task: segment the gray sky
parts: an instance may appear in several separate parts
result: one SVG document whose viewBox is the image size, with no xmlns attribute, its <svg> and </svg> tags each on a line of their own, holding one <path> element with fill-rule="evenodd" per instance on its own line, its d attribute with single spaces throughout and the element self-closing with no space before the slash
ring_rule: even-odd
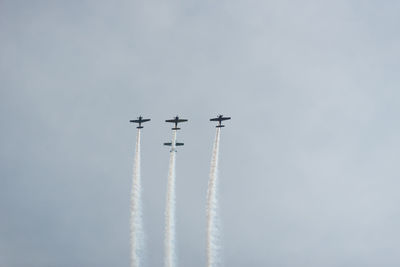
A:
<svg viewBox="0 0 400 267">
<path fill-rule="evenodd" d="M 129 200 L 136 129 L 127 121 L 141 114 L 153 120 L 144 128 L 142 147 L 142 174 L 144 190 L 144 215 L 147 238 L 147 266 L 162 266 L 164 215 L 169 149 L 160 145 L 171 138 L 170 126 L 162 121 L 178 114 L 190 120 L 179 133 L 178 140 L 186 143 L 177 154 L 177 201 L 178 255 L 180 266 L 205 267 L 205 201 L 211 151 L 215 130 L 208 119 L 218 113 L 232 116 L 221 136 L 220 196 L 224 233 L 224 262 L 229 267 L 258 266 L 334 267 L 345 266 L 400 266 L 400 210 L 398 152 L 400 148 L 399 104 L 400 38 L 400 4 L 396 1 L 255 1 L 251 0 L 211 1 L 16 1 L 0 0 L 0 267 L 129 266 Z"/>
</svg>

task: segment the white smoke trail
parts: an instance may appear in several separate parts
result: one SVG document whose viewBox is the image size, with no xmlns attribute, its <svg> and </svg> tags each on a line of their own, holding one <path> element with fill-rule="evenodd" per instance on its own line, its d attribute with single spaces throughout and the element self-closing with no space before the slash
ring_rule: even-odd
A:
<svg viewBox="0 0 400 267">
<path fill-rule="evenodd" d="M 174 131 L 172 140 L 171 145 L 170 160 L 169 164 L 168 183 L 165 219 L 166 219 L 165 232 L 165 267 L 176 267 L 175 234 L 175 181 L 175 159 L 176 153 L 175 149 L 176 137 L 176 131 Z"/>
<path fill-rule="evenodd" d="M 140 144 L 141 142 L 140 129 L 138 129 L 136 144 L 136 148 L 134 161 L 133 178 L 131 192 L 131 222 L 130 227 L 131 249 L 131 267 L 137 267 L 141 266 L 144 247 L 144 236 L 143 227 L 141 195 L 142 193 L 141 183 L 140 164 L 141 166 L 140 158 Z"/>
<path fill-rule="evenodd" d="M 208 186 L 207 199 L 207 267 L 214 267 L 219 266 L 221 262 L 220 255 L 221 246 L 220 245 L 220 232 L 219 225 L 218 202 L 218 166 L 219 148 L 220 132 L 220 128 L 217 128 L 215 140 L 213 148 L 211 163 L 210 174 Z"/>
</svg>

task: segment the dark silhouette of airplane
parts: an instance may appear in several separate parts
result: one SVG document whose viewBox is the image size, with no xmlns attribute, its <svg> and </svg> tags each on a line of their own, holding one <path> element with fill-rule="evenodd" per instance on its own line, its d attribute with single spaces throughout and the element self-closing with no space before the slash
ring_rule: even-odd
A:
<svg viewBox="0 0 400 267">
<path fill-rule="evenodd" d="M 218 121 L 219 123 L 216 127 L 218 128 L 225 127 L 225 126 L 221 124 L 222 121 L 229 120 L 232 118 L 230 117 L 223 117 L 223 115 L 219 115 L 218 117 L 210 119 L 210 121 Z"/>
<path fill-rule="evenodd" d="M 177 141 L 173 147 L 171 142 L 168 143 L 164 143 L 165 146 L 171 146 L 171 148 L 170 152 L 174 151 L 177 152 L 176 147 L 178 146 L 182 146 L 185 144 L 183 143 L 178 143 Z"/>
<path fill-rule="evenodd" d="M 177 127 L 178 125 L 178 123 L 189 121 L 186 119 L 179 119 L 179 117 L 177 116 L 173 119 L 167 120 L 164 122 L 174 123 L 175 125 L 176 126 L 171 129 L 174 130 L 179 130 L 181 129 Z"/>
<path fill-rule="evenodd" d="M 137 128 L 137 129 L 141 129 L 144 127 L 142 126 L 141 125 L 141 124 L 145 122 L 150 121 L 150 119 L 143 119 L 142 115 L 141 117 L 140 115 L 137 120 L 130 120 L 130 122 L 134 123 L 138 123 L 139 125 Z"/>
</svg>

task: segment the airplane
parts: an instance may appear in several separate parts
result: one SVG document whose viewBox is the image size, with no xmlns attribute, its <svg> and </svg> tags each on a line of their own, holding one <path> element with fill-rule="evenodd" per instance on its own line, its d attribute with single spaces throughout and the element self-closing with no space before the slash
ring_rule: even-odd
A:
<svg viewBox="0 0 400 267">
<path fill-rule="evenodd" d="M 222 121 L 226 120 L 230 120 L 232 118 L 230 117 L 223 117 L 223 115 L 219 115 L 218 117 L 210 119 L 210 121 L 218 121 L 219 123 L 216 127 L 218 128 L 225 127 L 225 126 L 221 124 Z"/>
<path fill-rule="evenodd" d="M 173 119 L 167 120 L 164 122 L 168 122 L 176 124 L 174 125 L 176 126 L 171 129 L 174 130 L 179 130 L 181 129 L 177 127 L 178 125 L 178 123 L 189 121 L 186 119 L 179 119 L 179 117 L 177 116 Z"/>
<path fill-rule="evenodd" d="M 141 117 L 140 115 L 137 120 L 130 120 L 130 122 L 134 123 L 138 123 L 139 125 L 137 128 L 137 129 L 141 129 L 144 127 L 142 126 L 141 125 L 141 124 L 145 122 L 150 121 L 150 119 L 143 119 L 142 115 Z"/>
<path fill-rule="evenodd" d="M 171 146 L 171 148 L 170 152 L 174 151 L 177 152 L 176 147 L 178 146 L 182 146 L 185 144 L 183 143 L 178 143 L 177 141 L 173 147 L 171 142 L 168 143 L 164 143 L 165 146 Z"/>
</svg>

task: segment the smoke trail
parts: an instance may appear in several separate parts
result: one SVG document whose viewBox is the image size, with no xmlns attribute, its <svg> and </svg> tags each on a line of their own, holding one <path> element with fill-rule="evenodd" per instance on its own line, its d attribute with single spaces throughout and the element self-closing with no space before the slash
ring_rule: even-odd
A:
<svg viewBox="0 0 400 267">
<path fill-rule="evenodd" d="M 207 267 L 215 267 L 220 265 L 220 236 L 218 208 L 218 166 L 219 148 L 220 132 L 220 128 L 217 128 L 216 133 L 213 149 L 211 162 L 210 175 L 208 186 L 207 199 Z"/>
<path fill-rule="evenodd" d="M 144 244 L 143 240 L 144 236 L 143 228 L 141 198 L 142 190 L 141 185 L 140 164 L 140 139 L 141 141 L 140 133 L 140 129 L 138 129 L 136 144 L 136 148 L 134 161 L 133 178 L 131 192 L 131 222 L 130 227 L 131 249 L 131 267 L 137 267 L 141 266 L 142 262 L 142 257 Z"/>
<path fill-rule="evenodd" d="M 171 145 L 170 160 L 169 164 L 168 183 L 165 219 L 166 219 L 165 232 L 165 267 L 176 267 L 175 236 L 175 155 L 176 131 L 174 131 L 172 140 Z"/>
</svg>

